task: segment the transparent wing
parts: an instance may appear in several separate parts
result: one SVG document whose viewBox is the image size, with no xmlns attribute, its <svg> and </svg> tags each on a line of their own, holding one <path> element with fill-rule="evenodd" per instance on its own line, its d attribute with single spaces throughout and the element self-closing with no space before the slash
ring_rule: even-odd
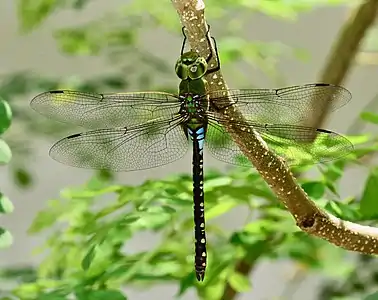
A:
<svg viewBox="0 0 378 300">
<path fill-rule="evenodd" d="M 308 118 L 316 112 L 316 105 L 324 106 L 328 102 L 327 110 L 334 111 L 349 102 L 352 97 L 350 92 L 343 87 L 329 84 L 306 84 L 308 85 L 295 86 L 277 89 L 260 89 L 222 90 L 210 92 L 209 94 L 211 101 L 215 108 L 221 109 L 230 106 L 227 97 L 227 93 L 231 96 L 233 101 L 247 119 L 248 118 L 258 123 L 296 124 Z"/>
<path fill-rule="evenodd" d="M 322 129 L 318 129 L 302 126 L 270 124 L 262 125 L 250 122 L 248 128 L 243 124 L 234 123 L 233 127 L 237 129 L 255 130 L 263 139 L 271 150 L 283 158 L 290 165 L 309 165 L 333 160 L 344 156 L 353 151 L 353 144 L 346 138 L 336 133 Z M 229 134 L 223 127 L 214 122 L 210 122 L 206 137 L 206 146 L 209 151 L 215 158 L 228 163 L 244 166 L 251 166 L 250 162 L 245 158 L 238 146 L 234 143 Z"/>
<path fill-rule="evenodd" d="M 94 169 L 103 169 L 115 171 L 126 171 L 139 170 L 157 167 L 174 161 L 184 156 L 188 149 L 188 140 L 180 125 L 182 118 L 177 118 L 171 122 L 152 122 L 142 125 L 135 126 L 130 128 L 102 129 L 71 135 L 55 143 L 50 150 L 50 156 L 57 161 L 67 165 L 83 168 Z"/>
<path fill-rule="evenodd" d="M 141 124 L 149 121 L 158 119 L 163 120 L 168 120 L 175 117 L 179 111 L 180 105 L 178 98 L 174 95 L 166 93 L 153 92 L 100 94 L 63 90 L 46 92 L 38 95 L 30 102 L 31 107 L 39 113 L 55 120 L 88 128 L 108 128 L 130 126 Z"/>
</svg>

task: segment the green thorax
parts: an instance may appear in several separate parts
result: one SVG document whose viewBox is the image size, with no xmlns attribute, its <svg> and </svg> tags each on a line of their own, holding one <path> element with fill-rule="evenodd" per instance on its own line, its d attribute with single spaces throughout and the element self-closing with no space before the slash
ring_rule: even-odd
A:
<svg viewBox="0 0 378 300">
<path fill-rule="evenodd" d="M 181 80 L 181 81 L 179 85 L 179 95 L 191 94 L 195 95 L 199 95 L 201 96 L 206 94 L 207 90 L 207 81 L 203 78 L 199 78 L 201 79 L 194 79 L 196 80 L 189 79 Z"/>
</svg>

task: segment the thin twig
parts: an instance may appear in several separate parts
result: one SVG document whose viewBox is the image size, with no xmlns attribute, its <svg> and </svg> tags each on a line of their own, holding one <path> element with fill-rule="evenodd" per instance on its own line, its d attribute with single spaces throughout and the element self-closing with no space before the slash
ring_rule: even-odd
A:
<svg viewBox="0 0 378 300">
<path fill-rule="evenodd" d="M 339 35 L 334 44 L 330 52 L 323 68 L 319 75 L 319 82 L 340 85 L 345 81 L 347 75 L 354 63 L 357 52 L 368 30 L 374 24 L 378 11 L 378 0 L 362 0 L 360 5 L 356 6 L 346 22 L 341 29 Z M 318 113 L 313 113 L 307 125 L 317 128 L 320 128 L 326 119 L 331 101 L 325 101 L 321 103 L 314 98 L 313 107 L 313 111 Z"/>
<path fill-rule="evenodd" d="M 293 216 L 297 225 L 303 231 L 326 240 L 333 244 L 349 250 L 367 254 L 378 254 L 378 228 L 365 226 L 342 220 L 316 206 L 315 204 L 298 184 L 283 160 L 270 151 L 265 143 L 254 130 L 246 126 L 232 126 L 236 123 L 224 121 L 223 124 L 243 152 L 277 196 Z M 179 15 L 182 24 L 187 28 L 188 36 L 188 41 L 192 49 L 198 51 L 200 55 L 205 57 L 209 50 L 214 52 L 214 49 L 208 49 L 205 37 L 207 29 L 204 14 L 205 7 L 202 0 L 171 0 Z M 206 78 L 209 83 L 209 92 L 221 89 L 228 89 L 220 70 L 216 73 L 210 75 Z M 231 105 L 219 111 L 227 119 L 240 124 L 245 124 L 245 120 L 235 105 Z M 238 271 L 249 272 L 250 268 L 244 266 Z M 343 64 L 347 63 L 343 58 Z M 378 0 L 366 2 L 377 2 Z M 222 298 L 227 300 L 232 298 Z"/>
</svg>

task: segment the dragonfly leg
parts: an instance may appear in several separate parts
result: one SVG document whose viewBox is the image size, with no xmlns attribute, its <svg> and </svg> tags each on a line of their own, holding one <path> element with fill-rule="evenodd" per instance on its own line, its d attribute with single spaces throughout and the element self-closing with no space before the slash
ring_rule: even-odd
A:
<svg viewBox="0 0 378 300">
<path fill-rule="evenodd" d="M 210 25 L 208 24 L 207 23 L 207 28 L 206 37 L 208 44 L 209 52 L 210 50 L 208 57 L 206 58 L 206 62 L 209 63 L 209 62 L 213 56 L 213 53 L 211 49 L 212 47 L 211 42 L 209 38 Z"/>
<path fill-rule="evenodd" d="M 182 33 L 184 37 L 184 39 L 182 45 L 181 51 L 181 55 L 183 55 L 186 41 L 187 39 L 187 37 L 185 33 L 185 26 L 183 26 L 182 29 Z"/>
<path fill-rule="evenodd" d="M 220 61 L 217 46 L 216 41 L 214 37 L 210 37 L 213 41 L 215 50 L 216 58 L 216 65 L 214 68 L 210 69 L 207 70 L 206 75 L 213 73 L 220 70 Z M 208 57 L 206 58 L 206 62 L 209 63 L 213 56 L 211 41 L 209 37 L 210 26 L 211 25 L 207 24 L 207 28 L 206 37 L 208 43 L 209 53 Z M 186 41 L 187 39 L 187 37 L 185 33 L 185 26 L 183 26 L 182 29 L 182 33 L 184 37 L 181 50 L 181 55 L 183 55 Z"/>
<path fill-rule="evenodd" d="M 208 69 L 205 75 L 207 75 L 216 72 L 220 70 L 220 61 L 217 46 L 216 41 L 214 37 L 210 37 L 213 41 L 215 50 L 216 58 L 216 65 L 214 68 L 210 69 Z M 206 60 L 207 62 L 208 64 L 209 62 L 213 56 L 213 50 L 212 52 L 211 42 L 209 36 L 210 25 L 208 25 L 208 31 L 206 35 L 207 40 L 208 42 L 210 53 Z"/>
</svg>

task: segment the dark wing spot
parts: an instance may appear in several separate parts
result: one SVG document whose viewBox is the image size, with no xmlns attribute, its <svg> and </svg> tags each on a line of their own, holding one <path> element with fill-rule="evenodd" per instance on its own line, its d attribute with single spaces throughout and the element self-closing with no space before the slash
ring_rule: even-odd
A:
<svg viewBox="0 0 378 300">
<path fill-rule="evenodd" d="M 70 139 L 78 137 L 82 135 L 81 133 L 76 133 L 78 134 L 74 134 L 67 137 L 67 139 Z"/>
<path fill-rule="evenodd" d="M 326 133 L 335 134 L 333 132 L 325 129 L 316 129 L 317 132 L 321 132 Z"/>
<path fill-rule="evenodd" d="M 54 91 L 50 91 L 51 94 L 62 94 L 65 92 L 61 90 L 56 90 Z"/>
</svg>

